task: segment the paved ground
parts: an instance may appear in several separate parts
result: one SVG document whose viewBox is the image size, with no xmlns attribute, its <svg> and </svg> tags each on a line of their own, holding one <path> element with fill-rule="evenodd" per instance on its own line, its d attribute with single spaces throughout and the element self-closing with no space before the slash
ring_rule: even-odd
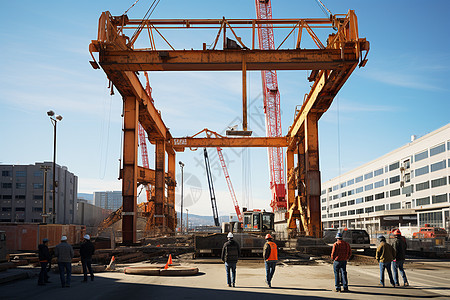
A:
<svg viewBox="0 0 450 300">
<path fill-rule="evenodd" d="M 37 286 L 37 278 L 21 280 L 0 285 L 0 299 L 109 299 L 211 299 L 215 300 L 224 299 L 256 299 L 260 300 L 269 299 L 300 299 L 379 299 L 398 298 L 419 299 L 423 298 L 450 299 L 450 261 L 416 261 L 407 265 L 407 275 L 411 285 L 407 288 L 378 288 L 378 267 L 374 265 L 365 266 L 349 265 L 348 270 L 351 293 L 337 293 L 333 291 L 334 278 L 331 265 L 327 264 L 311 265 L 288 265 L 277 266 L 272 289 L 266 287 L 264 281 L 264 265 L 260 262 L 239 262 L 238 267 L 237 283 L 235 288 L 229 288 L 226 284 L 224 265 L 212 262 L 196 264 L 201 273 L 197 276 L 183 277 L 160 277 L 129 275 L 117 272 L 99 273 L 94 282 L 82 283 L 80 275 L 73 275 L 71 288 L 60 288 L 58 274 L 51 274 L 52 283 L 45 286 Z"/>
</svg>

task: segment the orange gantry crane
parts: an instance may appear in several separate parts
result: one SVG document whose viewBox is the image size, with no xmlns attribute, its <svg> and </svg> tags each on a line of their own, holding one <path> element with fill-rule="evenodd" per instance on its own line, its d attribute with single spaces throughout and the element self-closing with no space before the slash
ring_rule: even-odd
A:
<svg viewBox="0 0 450 300">
<path fill-rule="evenodd" d="M 122 167 L 123 217 L 123 243 L 134 243 L 136 236 L 136 209 L 137 183 L 154 182 L 155 190 L 155 226 L 174 231 L 176 224 L 176 218 L 174 202 L 175 176 L 175 151 L 182 151 L 187 147 L 286 147 L 287 219 L 289 229 L 302 231 L 311 236 L 321 236 L 320 179 L 318 148 L 318 121 L 330 106 L 334 98 L 357 66 L 365 66 L 369 49 L 369 42 L 359 37 L 356 13 L 350 9 L 347 14 L 333 15 L 328 18 L 253 19 L 129 19 L 126 15 L 112 16 L 108 11 L 101 14 L 99 21 L 98 38 L 92 41 L 89 48 L 93 58 L 92 66 L 97 69 L 101 67 L 123 98 L 124 104 L 124 143 Z M 271 136 L 259 138 L 246 137 L 224 138 L 173 138 L 169 130 L 136 75 L 138 71 L 164 72 L 177 71 L 241 71 L 243 80 L 243 129 L 247 131 L 245 87 L 247 70 L 310 70 L 311 89 L 303 99 L 301 109 L 297 111 L 294 121 L 285 137 Z M 217 35 L 213 38 L 212 46 L 208 48 L 206 41 L 201 47 L 189 46 L 177 50 L 163 34 L 165 30 L 188 30 L 193 29 L 217 30 Z M 137 163 L 138 123 L 143 126 L 148 138 L 155 146 L 155 169 L 139 167 Z M 275 30 L 282 29 L 290 31 L 282 43 L 273 49 L 256 48 L 255 37 L 259 27 L 269 25 Z M 147 33 L 151 45 L 138 49 L 135 43 L 143 32 Z M 318 48 L 301 47 L 304 30 Z M 295 49 L 283 47 L 285 40 L 294 33 Z M 324 41 L 320 40 L 317 30 L 333 30 Z M 237 33 L 245 30 L 250 31 L 249 40 L 242 39 Z M 159 35 L 166 45 L 162 46 L 156 45 L 154 35 Z M 221 34 L 224 41 L 222 49 L 216 48 Z M 236 41 L 231 43 L 227 33 Z M 98 53 L 98 62 L 92 53 Z"/>
</svg>

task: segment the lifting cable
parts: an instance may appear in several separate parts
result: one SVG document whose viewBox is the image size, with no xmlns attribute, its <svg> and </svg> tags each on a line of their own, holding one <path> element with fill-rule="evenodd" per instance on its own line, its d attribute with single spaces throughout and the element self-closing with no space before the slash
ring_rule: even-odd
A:
<svg viewBox="0 0 450 300">
<path fill-rule="evenodd" d="M 321 9 L 327 17 L 331 17 L 332 15 L 331 11 L 323 4 L 321 0 L 316 0 L 316 2 Z"/>
<path fill-rule="evenodd" d="M 136 5 L 139 1 L 140 0 L 136 0 L 124 13 L 124 15 L 126 15 L 128 11 Z"/>
<path fill-rule="evenodd" d="M 100 155 L 99 176 L 100 179 L 105 179 L 108 157 L 109 145 L 110 129 L 111 121 L 112 99 L 113 95 L 110 94 L 109 99 L 109 109 L 107 109 L 108 102 L 105 97 L 103 105 L 103 113 L 104 113 L 102 122 L 100 136 Z M 105 128 L 106 130 L 106 142 L 104 136 Z"/>
<path fill-rule="evenodd" d="M 135 31 L 130 39 L 130 40 L 134 40 L 137 34 L 139 34 L 144 26 L 145 21 L 147 21 L 150 17 L 156 8 L 160 1 L 161 0 L 154 0 L 147 11 L 143 18 L 141 23 Z"/>
</svg>

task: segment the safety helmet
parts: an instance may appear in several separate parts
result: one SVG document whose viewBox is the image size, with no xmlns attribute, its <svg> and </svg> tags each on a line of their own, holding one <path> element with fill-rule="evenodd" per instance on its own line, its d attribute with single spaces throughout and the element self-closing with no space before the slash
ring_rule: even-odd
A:
<svg viewBox="0 0 450 300">
<path fill-rule="evenodd" d="M 378 238 L 380 241 L 385 241 L 386 240 L 384 236 L 383 235 L 379 235 Z"/>
<path fill-rule="evenodd" d="M 272 239 L 272 236 L 269 234 L 268 233 L 265 237 L 266 241 L 268 239 Z"/>
<path fill-rule="evenodd" d="M 398 229 L 397 229 L 393 231 L 393 234 L 396 236 L 400 236 L 401 234 L 400 230 Z"/>
<path fill-rule="evenodd" d="M 61 241 L 67 241 L 67 236 L 62 236 L 61 239 Z"/>
<path fill-rule="evenodd" d="M 342 239 L 343 237 L 342 233 L 339 232 L 337 233 L 335 238 L 338 239 Z"/>
<path fill-rule="evenodd" d="M 232 232 L 229 232 L 227 236 L 227 238 L 231 238 L 230 239 L 234 237 L 232 236 L 234 236 Z"/>
<path fill-rule="evenodd" d="M 90 240 L 90 237 L 87 233 L 85 236 L 84 234 L 84 239 L 89 240 Z"/>
<path fill-rule="evenodd" d="M 41 241 L 44 243 L 48 242 L 50 240 L 47 238 L 45 238 Z"/>
</svg>

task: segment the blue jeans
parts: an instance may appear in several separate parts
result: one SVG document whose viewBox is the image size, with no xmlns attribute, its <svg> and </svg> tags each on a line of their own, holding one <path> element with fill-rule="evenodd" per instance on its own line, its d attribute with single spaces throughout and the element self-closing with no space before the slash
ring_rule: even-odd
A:
<svg viewBox="0 0 450 300">
<path fill-rule="evenodd" d="M 88 280 L 87 279 L 87 272 L 89 271 L 91 279 L 92 281 L 94 277 L 94 276 L 91 264 L 92 264 L 92 258 L 88 258 L 84 259 L 81 259 L 83 272 L 84 276 L 84 281 Z"/>
<path fill-rule="evenodd" d="M 41 269 L 39 275 L 38 283 L 42 284 L 43 283 L 47 282 L 49 277 L 47 273 L 47 266 L 48 262 L 40 262 Z"/>
<path fill-rule="evenodd" d="M 394 281 L 396 285 L 399 285 L 398 270 L 400 270 L 400 272 L 403 278 L 403 282 L 406 283 L 408 282 L 403 266 L 404 262 L 404 260 L 399 261 L 399 260 L 392 262 L 393 273 L 394 277 Z"/>
<path fill-rule="evenodd" d="M 71 262 L 58 262 L 58 265 L 60 274 L 60 278 L 62 287 L 69 285 L 70 287 L 71 279 Z M 65 279 L 64 273 L 64 269 L 66 272 L 66 277 Z"/>
<path fill-rule="evenodd" d="M 348 290 L 348 286 L 347 273 L 346 269 L 347 261 L 334 261 L 333 266 L 335 278 L 335 286 L 336 290 L 340 290 L 340 288 L 342 285 L 344 290 Z"/>
<path fill-rule="evenodd" d="M 394 282 L 391 270 L 391 262 L 379 262 L 380 270 L 380 285 L 381 283 L 384 287 L 384 271 L 386 268 L 389 277 L 390 283 L 393 285 L 396 283 Z"/>
<path fill-rule="evenodd" d="M 236 266 L 237 262 L 225 262 L 226 273 L 227 277 L 227 283 L 228 285 L 235 284 L 236 274 Z"/>
<path fill-rule="evenodd" d="M 278 261 L 267 261 L 266 259 L 265 263 L 266 273 L 266 280 L 269 285 L 271 284 L 271 281 L 273 277 L 275 270 L 277 262 Z"/>
</svg>

